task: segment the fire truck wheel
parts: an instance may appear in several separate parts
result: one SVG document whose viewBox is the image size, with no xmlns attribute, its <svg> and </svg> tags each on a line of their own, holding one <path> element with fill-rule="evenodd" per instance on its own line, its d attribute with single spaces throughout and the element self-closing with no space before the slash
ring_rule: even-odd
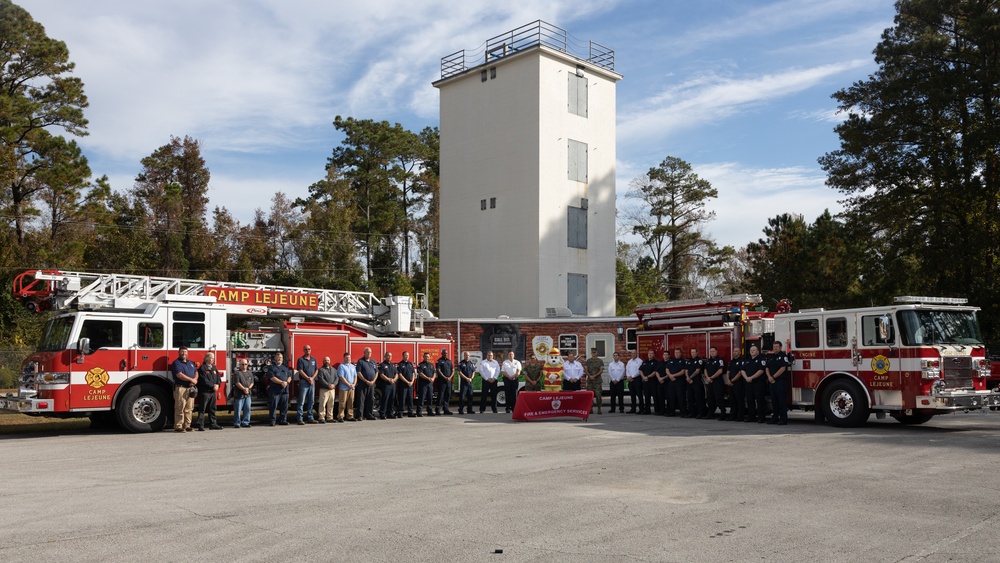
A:
<svg viewBox="0 0 1000 563">
<path fill-rule="evenodd" d="M 910 425 L 917 425 L 925 423 L 932 419 L 934 415 L 932 414 L 913 414 L 909 415 L 903 414 L 897 414 L 891 416 L 901 424 Z"/>
<path fill-rule="evenodd" d="M 862 389 L 855 382 L 848 380 L 839 380 L 831 383 L 825 390 L 821 406 L 824 416 L 828 422 L 837 427 L 856 427 L 865 423 L 870 414 L 867 398 Z"/>
<path fill-rule="evenodd" d="M 161 387 L 151 384 L 139 384 L 131 387 L 125 392 L 117 406 L 117 415 L 119 423 L 124 430 L 135 433 L 154 432 L 162 430 L 165 426 L 167 414 L 167 395 Z"/>
<path fill-rule="evenodd" d="M 501 386 L 496 392 L 496 404 L 500 407 L 507 407 L 506 395 L 504 390 Z"/>
</svg>

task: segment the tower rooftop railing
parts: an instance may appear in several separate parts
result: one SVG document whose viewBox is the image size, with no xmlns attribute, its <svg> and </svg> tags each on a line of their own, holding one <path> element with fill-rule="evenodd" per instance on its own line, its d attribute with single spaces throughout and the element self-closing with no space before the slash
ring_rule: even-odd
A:
<svg viewBox="0 0 1000 563">
<path fill-rule="evenodd" d="M 537 20 L 489 39 L 475 51 L 461 50 L 441 58 L 441 80 L 464 72 L 469 69 L 495 61 L 523 50 L 538 46 L 544 46 L 566 54 L 583 62 L 614 72 L 614 50 L 595 42 L 577 40 L 564 29 L 541 20 Z"/>
</svg>

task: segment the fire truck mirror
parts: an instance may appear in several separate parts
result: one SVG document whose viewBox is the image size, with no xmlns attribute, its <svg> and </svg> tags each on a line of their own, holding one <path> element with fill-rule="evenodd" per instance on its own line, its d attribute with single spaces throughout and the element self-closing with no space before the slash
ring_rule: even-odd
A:
<svg viewBox="0 0 1000 563">
<path fill-rule="evenodd" d="M 894 340 L 893 328 L 891 318 L 887 315 L 883 315 L 877 318 L 878 338 L 879 343 L 887 343 L 892 344 Z"/>
<path fill-rule="evenodd" d="M 80 339 L 78 343 L 77 350 L 81 355 L 86 355 L 91 354 L 90 339 L 85 337 Z"/>
</svg>

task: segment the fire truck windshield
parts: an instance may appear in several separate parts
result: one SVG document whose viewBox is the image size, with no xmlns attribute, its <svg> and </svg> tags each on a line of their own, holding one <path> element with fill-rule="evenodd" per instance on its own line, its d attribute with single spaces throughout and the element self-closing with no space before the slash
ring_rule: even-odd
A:
<svg viewBox="0 0 1000 563">
<path fill-rule="evenodd" d="M 955 344 L 975 345 L 983 343 L 981 334 L 975 314 L 971 311 L 902 310 L 898 312 L 902 344 L 915 346 L 922 345 Z"/>
<path fill-rule="evenodd" d="M 38 347 L 38 351 L 57 351 L 66 349 L 73 324 L 74 316 L 60 316 L 52 319 L 47 322 L 43 330 L 40 342 Z"/>
</svg>

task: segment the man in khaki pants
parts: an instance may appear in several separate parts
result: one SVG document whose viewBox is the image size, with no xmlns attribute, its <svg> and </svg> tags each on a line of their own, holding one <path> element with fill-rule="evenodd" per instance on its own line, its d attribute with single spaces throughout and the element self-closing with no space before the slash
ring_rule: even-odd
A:
<svg viewBox="0 0 1000 563">
<path fill-rule="evenodd" d="M 189 390 L 196 387 L 198 379 L 195 363 L 188 359 L 188 347 L 181 347 L 178 351 L 178 359 L 173 362 L 170 367 L 174 382 L 173 392 L 175 405 L 174 416 L 174 432 L 191 432 L 192 415 L 195 398 Z"/>
<path fill-rule="evenodd" d="M 337 373 L 338 377 L 337 393 L 338 411 L 337 422 L 345 422 L 345 410 L 347 411 L 347 421 L 355 421 L 354 412 L 354 402 L 355 388 L 357 381 L 357 374 L 356 367 L 351 361 L 351 357 L 348 351 L 344 356 Z"/>
<path fill-rule="evenodd" d="M 315 383 L 319 393 L 319 412 L 318 421 L 321 423 L 331 423 L 335 421 L 334 416 L 334 405 L 338 378 L 334 369 L 332 366 L 330 357 L 324 357 L 323 361 L 323 365 L 318 372 Z"/>
</svg>

